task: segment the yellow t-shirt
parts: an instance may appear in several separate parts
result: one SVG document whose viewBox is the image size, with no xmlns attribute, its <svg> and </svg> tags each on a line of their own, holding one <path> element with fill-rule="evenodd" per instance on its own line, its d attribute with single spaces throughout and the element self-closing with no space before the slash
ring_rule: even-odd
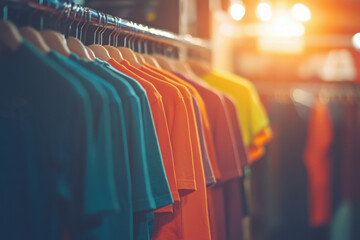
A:
<svg viewBox="0 0 360 240">
<path fill-rule="evenodd" d="M 251 82 L 239 76 L 228 72 L 213 71 L 202 77 L 203 80 L 215 88 L 231 96 L 235 101 L 237 108 L 239 118 L 239 122 L 243 132 L 244 141 L 250 152 L 250 158 L 254 160 L 260 157 L 263 153 L 263 146 L 271 137 L 271 132 L 267 115 L 261 103 L 255 88 Z"/>
</svg>

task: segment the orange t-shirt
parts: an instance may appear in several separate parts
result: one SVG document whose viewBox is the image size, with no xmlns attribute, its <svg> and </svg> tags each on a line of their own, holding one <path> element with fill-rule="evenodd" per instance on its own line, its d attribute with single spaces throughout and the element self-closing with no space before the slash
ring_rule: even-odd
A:
<svg viewBox="0 0 360 240">
<path fill-rule="evenodd" d="M 196 191 L 181 198 L 183 226 L 183 239 L 188 240 L 198 239 L 199 240 L 204 239 L 205 240 L 211 239 L 210 226 L 208 214 L 207 196 L 205 179 L 198 134 L 195 116 L 190 92 L 185 86 L 174 81 L 166 77 L 166 75 L 156 72 L 147 66 L 145 65 L 140 69 L 158 78 L 163 81 L 169 82 L 178 88 L 183 96 L 187 107 L 190 126 L 190 132 L 191 140 L 194 141 L 192 145 L 193 146 L 195 174 L 197 189 Z"/>
<path fill-rule="evenodd" d="M 171 84 L 160 80 L 153 76 L 143 71 L 132 66 L 126 61 L 122 61 L 121 64 L 129 70 L 149 82 L 152 83 L 162 96 L 164 101 L 164 107 L 170 135 L 171 143 L 173 148 L 175 168 L 178 189 L 181 196 L 192 193 L 197 187 L 197 182 L 195 182 L 195 174 L 191 142 L 190 135 L 188 115 L 184 100 L 179 90 Z M 182 239 L 183 232 L 182 217 L 182 209 L 181 202 L 175 202 L 173 205 L 173 213 L 171 214 L 160 213 L 155 215 L 155 223 L 152 236 L 152 240 L 173 239 Z"/>
<path fill-rule="evenodd" d="M 199 105 L 200 110 L 203 123 L 203 130 L 205 137 L 209 156 L 211 164 L 211 166 L 213 170 L 215 178 L 218 180 L 221 178 L 221 172 L 220 172 L 216 156 L 216 151 L 214 145 L 213 136 L 211 132 L 211 127 L 209 122 L 208 115 L 204 101 L 202 97 L 199 93 L 194 86 L 175 75 L 169 72 L 158 69 L 149 65 L 145 64 L 147 67 L 158 73 L 162 74 L 168 78 L 176 82 L 185 86 L 195 98 Z"/>
<path fill-rule="evenodd" d="M 172 194 L 174 201 L 179 201 L 180 199 L 176 182 L 176 176 L 173 155 L 168 126 L 162 100 L 162 96 L 160 94 L 153 85 L 132 72 L 122 65 L 115 60 L 111 59 L 107 62 L 112 65 L 114 68 L 130 77 L 131 77 L 138 81 L 146 91 L 150 106 L 160 147 L 161 152 L 164 166 L 166 173 L 167 178 Z M 172 211 L 172 208 L 167 206 L 160 209 L 156 210 L 156 212 L 161 212 Z"/>
<path fill-rule="evenodd" d="M 236 148 L 235 138 L 233 134 L 233 130 L 230 123 L 228 114 L 224 105 L 221 93 L 214 91 L 216 90 L 207 90 L 202 82 L 198 83 L 197 82 L 193 82 L 194 85 L 204 101 L 203 102 L 207 110 L 207 114 L 210 124 L 212 132 L 213 139 L 216 146 L 217 146 L 215 150 L 219 168 L 221 176 L 220 182 L 224 182 L 242 176 L 242 171 L 241 164 L 238 152 Z"/>
<path fill-rule="evenodd" d="M 187 190 L 192 191 L 196 189 L 195 174 L 192 153 L 192 147 L 190 138 L 189 121 L 187 117 L 187 110 L 182 96 L 179 90 L 170 84 L 158 81 L 156 78 L 132 66 L 125 60 L 119 63 L 137 75 L 149 82 L 152 83 L 161 95 L 163 99 L 164 106 L 171 142 L 174 158 L 175 171 L 177 182 L 177 186 L 179 190 Z"/>
<path fill-rule="evenodd" d="M 331 115 L 326 105 L 319 100 L 317 100 L 311 112 L 309 119 L 308 136 L 307 143 L 304 154 L 305 163 L 308 173 L 309 211 L 310 225 L 314 227 L 322 226 L 328 224 L 331 220 L 331 160 L 329 155 L 329 151 L 333 138 Z"/>
</svg>

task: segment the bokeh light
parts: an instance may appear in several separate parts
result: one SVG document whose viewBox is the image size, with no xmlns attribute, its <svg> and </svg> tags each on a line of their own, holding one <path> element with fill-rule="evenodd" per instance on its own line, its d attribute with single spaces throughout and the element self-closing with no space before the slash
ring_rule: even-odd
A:
<svg viewBox="0 0 360 240">
<path fill-rule="evenodd" d="M 310 20 L 311 18 L 311 12 L 308 7 L 303 4 L 299 3 L 297 3 L 292 7 L 291 12 L 294 18 L 295 17 L 297 20 L 305 22 Z"/>
<path fill-rule="evenodd" d="M 270 3 L 266 2 L 263 2 L 259 3 L 256 9 L 256 14 L 258 18 L 262 21 L 266 22 L 271 20 L 272 16 L 272 7 Z"/>
<path fill-rule="evenodd" d="M 232 18 L 237 21 L 241 20 L 244 17 L 246 10 L 245 11 L 245 6 L 241 3 L 233 3 L 230 7 L 229 11 Z"/>
</svg>

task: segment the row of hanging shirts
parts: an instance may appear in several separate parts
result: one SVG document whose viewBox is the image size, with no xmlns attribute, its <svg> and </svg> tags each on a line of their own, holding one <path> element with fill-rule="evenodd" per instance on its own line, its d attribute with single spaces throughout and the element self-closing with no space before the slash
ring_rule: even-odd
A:
<svg viewBox="0 0 360 240">
<path fill-rule="evenodd" d="M 267 118 L 254 88 L 249 81 L 229 73 L 216 72 L 202 62 L 194 59 L 184 62 L 163 56 L 174 56 L 174 49 L 160 39 L 158 44 L 153 35 L 149 42 L 135 34 L 125 34 L 122 47 L 118 45 L 122 28 L 111 29 L 107 37 L 106 16 L 98 12 L 100 22 L 94 27 L 76 16 L 85 9 L 78 7 L 74 13 L 61 10 L 59 14 L 40 15 L 40 21 L 56 29 L 63 24 L 63 31 L 45 30 L 38 31 L 31 27 L 17 27 L 9 21 L 0 21 L 1 64 L 5 85 L 1 92 L 5 105 L 0 118 L 4 132 L 1 136 L 1 145 L 4 149 L 1 185 L 4 206 L 2 217 L 9 220 L 2 227 L 8 239 L 187 239 L 243 239 L 242 219 L 247 213 L 243 169 L 264 154 L 264 145 L 272 138 Z M 151 51 L 152 55 L 136 53 L 129 48 L 141 51 Z M 94 28 L 93 41 L 89 44 L 90 28 Z M 31 10 L 30 18 L 34 24 L 35 13 Z M 48 24 L 47 19 L 55 19 L 54 24 Z M 105 39 L 109 40 L 109 45 L 102 45 Z M 75 37 L 71 37 L 76 22 Z M 158 52 L 164 45 L 166 50 Z"/>
</svg>

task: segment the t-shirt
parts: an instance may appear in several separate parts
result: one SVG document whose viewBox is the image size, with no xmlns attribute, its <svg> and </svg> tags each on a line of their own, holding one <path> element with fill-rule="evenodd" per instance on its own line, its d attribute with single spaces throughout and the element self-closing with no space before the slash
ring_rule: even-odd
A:
<svg viewBox="0 0 360 240">
<path fill-rule="evenodd" d="M 191 94 L 193 98 L 195 98 L 200 111 L 202 123 L 203 131 L 206 135 L 211 135 L 210 132 L 210 128 L 207 114 L 205 106 L 203 100 L 195 88 L 190 84 L 185 81 L 180 77 L 176 76 L 176 73 L 173 74 L 173 73 L 161 70 L 151 66 L 151 65 L 146 64 L 144 65 L 154 71 L 179 84 L 186 87 L 187 89 Z M 210 160 L 210 164 L 213 170 L 215 177 L 216 178 L 220 178 L 220 174 L 217 166 L 214 148 L 212 142 L 210 142 L 210 140 L 211 136 L 207 137 L 205 136 L 206 143 L 207 147 L 207 155 L 209 156 Z M 207 160 L 203 158 L 203 162 Z M 200 137 L 200 141 L 202 140 Z"/>
<path fill-rule="evenodd" d="M 212 168 L 216 179 L 219 180 L 221 179 L 221 175 L 220 170 L 218 164 L 218 160 L 216 154 L 213 136 L 212 134 L 212 130 L 208 119 L 208 114 L 202 97 L 199 98 L 200 94 L 196 91 L 193 91 L 193 88 L 190 88 L 200 101 L 198 102 L 202 103 L 199 105 L 201 112 L 202 119 L 204 124 L 203 125 L 203 131 L 205 136 L 206 144 Z M 184 75 L 178 75 L 177 71 L 175 74 L 177 74 L 180 78 L 185 77 Z M 190 80 L 188 79 L 183 79 L 186 80 Z M 206 119 L 206 121 L 203 120 Z"/>
<path fill-rule="evenodd" d="M 156 209 L 160 208 L 173 203 L 170 189 L 167 181 L 157 136 L 154 123 L 145 89 L 135 80 L 112 67 L 109 63 L 105 62 L 100 62 L 100 60 L 94 60 L 104 64 L 108 68 L 116 73 L 120 77 L 127 81 L 133 88 L 138 96 L 139 97 L 142 109 L 142 118 L 144 122 L 144 133 L 146 145 L 146 151 L 149 170 L 149 175 L 151 183 L 152 193 L 155 199 Z"/>
<path fill-rule="evenodd" d="M 309 214 L 309 222 L 312 227 L 317 227 L 327 225 L 331 220 L 331 161 L 329 151 L 332 143 L 333 135 L 331 116 L 326 104 L 319 99 L 315 103 L 309 117 L 309 122 L 306 149 L 305 147 L 304 156 L 305 164 L 307 169 L 308 177 Z"/>
<path fill-rule="evenodd" d="M 76 78 L 36 49 L 25 40 L 18 48 L 7 56 L 2 56 L 0 67 L 2 75 L 0 93 L 1 101 L 0 128 L 1 168 L 0 180 L 1 202 L 0 206 L 1 210 L 2 237 L 8 239 L 56 239 L 60 234 L 60 216 L 63 212 L 76 208 L 83 198 L 83 183 L 92 180 L 93 175 L 89 175 L 94 169 L 84 168 L 88 164 L 92 165 L 95 161 L 93 149 L 95 142 L 93 136 L 93 121 L 89 95 L 83 86 L 78 82 Z M 93 194 L 104 192 L 105 196 L 108 186 L 104 185 L 105 189 L 91 189 Z M 68 207 L 64 208 L 52 203 L 65 201 Z M 110 204 L 107 209 L 114 206 Z M 78 217 L 77 213 L 71 213 Z"/>
<path fill-rule="evenodd" d="M 242 130 L 239 121 L 236 106 L 232 98 L 229 96 L 223 94 L 223 103 L 224 107 L 228 114 L 230 123 L 231 125 L 230 129 L 231 128 L 234 135 L 235 144 L 235 149 L 237 149 L 240 161 L 241 167 L 243 168 L 249 164 L 249 158 L 247 154 L 247 150 L 244 142 Z"/>
<path fill-rule="evenodd" d="M 110 170 L 114 172 L 116 191 L 121 210 L 116 212 L 107 212 L 98 217 L 102 219 L 102 223 L 99 228 L 95 228 L 89 233 L 84 233 L 83 237 L 89 234 L 91 234 L 99 239 L 108 239 L 121 234 L 123 239 L 133 239 L 133 212 L 131 198 L 131 185 L 130 166 L 128 154 L 128 148 L 126 138 L 126 131 L 124 115 L 122 103 L 115 89 L 108 83 L 94 74 L 88 71 L 79 64 L 77 62 L 85 61 L 72 54 L 70 59 L 64 58 L 63 56 L 55 52 L 51 52 L 47 55 L 56 61 L 84 82 L 91 81 L 101 85 L 105 90 L 110 101 L 109 104 L 110 114 L 111 140 L 111 147 L 113 154 L 113 166 L 110 166 Z"/>
<path fill-rule="evenodd" d="M 198 136 L 197 133 L 197 128 L 190 91 L 185 86 L 170 79 L 160 72 L 156 72 L 145 64 L 141 69 L 146 72 L 160 79 L 160 80 L 168 82 L 177 87 L 180 91 L 184 98 L 188 113 L 190 129 L 190 135 L 192 143 L 194 160 L 195 175 L 197 187 L 197 191 L 183 197 L 181 202 L 182 204 L 183 232 L 184 239 L 207 239 L 211 238 L 208 214 L 208 209 L 206 195 L 206 188 L 205 179 Z"/>
<path fill-rule="evenodd" d="M 125 114 L 125 123 L 127 131 L 131 174 L 132 178 L 132 194 L 134 217 L 134 239 L 148 239 L 152 230 L 151 219 L 153 219 L 152 210 L 156 209 L 156 206 L 151 186 L 152 182 L 150 180 L 148 172 L 149 169 L 147 164 L 144 131 L 140 101 L 130 84 L 121 78 L 116 74 L 98 62 L 83 62 L 83 66 L 96 74 L 112 85 L 117 90 L 118 94 L 122 100 Z"/>
<path fill-rule="evenodd" d="M 225 109 L 221 93 L 214 90 L 210 89 L 203 84 L 190 79 L 183 76 L 185 80 L 192 84 L 197 90 L 201 96 L 204 101 L 206 109 L 208 114 L 209 124 L 211 126 L 212 134 L 216 148 L 216 158 L 217 158 L 221 176 L 220 182 L 225 182 L 231 179 L 240 177 L 242 175 L 242 171 L 240 161 L 233 134 L 233 131 L 230 124 L 229 117 Z"/>
<path fill-rule="evenodd" d="M 242 174 L 241 163 L 238 156 L 238 151 L 233 133 L 234 129 L 231 124 L 229 115 L 226 108 L 224 96 L 219 92 L 210 88 L 203 83 L 179 74 L 185 80 L 192 84 L 196 88 L 203 99 L 208 112 L 209 122 L 213 133 L 216 149 L 217 156 L 222 177 L 217 185 L 209 190 L 208 196 L 209 208 L 209 215 L 213 239 L 240 239 L 243 234 L 242 229 L 242 203 L 239 178 Z"/>
<path fill-rule="evenodd" d="M 212 71 L 203 77 L 203 80 L 212 86 L 221 91 L 232 96 L 236 103 L 238 112 L 239 120 L 243 133 L 245 145 L 247 146 L 250 151 L 249 154 L 250 160 L 255 160 L 261 157 L 263 153 L 263 145 L 270 140 L 271 136 L 268 119 L 254 87 L 249 81 L 234 74 L 227 72 Z"/>
<path fill-rule="evenodd" d="M 215 176 L 210 159 L 208 148 L 206 145 L 206 140 L 204 134 L 205 124 L 208 129 L 209 127 L 206 111 L 204 108 L 204 104 L 200 96 L 194 88 L 181 79 L 177 77 L 170 72 L 162 71 L 149 65 L 147 65 L 150 69 L 170 79 L 178 84 L 184 85 L 188 89 L 191 94 L 196 121 L 197 129 L 199 137 L 199 144 L 200 142 L 202 160 L 204 168 L 205 177 L 207 185 L 208 186 L 215 183 L 214 181 Z"/>
<path fill-rule="evenodd" d="M 131 85 L 118 77 L 115 73 L 113 73 L 97 62 L 87 62 L 81 61 L 80 64 L 87 69 L 100 77 L 112 85 L 117 91 L 123 103 L 127 132 L 131 173 L 132 176 L 138 176 L 132 178 L 133 191 L 134 211 L 142 211 L 155 209 L 155 202 L 151 192 L 150 182 L 146 157 L 145 140 L 144 135 L 140 101 Z"/>
<path fill-rule="evenodd" d="M 192 150 L 189 129 L 189 121 L 187 117 L 187 110 L 182 96 L 179 90 L 172 85 L 163 81 L 160 81 L 154 77 L 132 66 L 126 61 L 122 61 L 121 64 L 155 86 L 164 99 L 163 103 L 169 130 L 174 156 L 175 170 L 178 190 L 181 190 L 180 194 L 185 194 L 196 189 L 194 167 L 192 155 Z"/>
<path fill-rule="evenodd" d="M 180 199 L 177 188 L 173 155 L 168 126 L 163 104 L 162 97 L 160 94 L 152 84 L 146 81 L 130 71 L 120 64 L 113 59 L 110 59 L 108 62 L 116 69 L 133 78 L 139 82 L 143 86 L 146 91 L 150 106 L 159 142 L 162 157 L 166 173 L 167 178 L 172 195 L 174 201 L 179 201 Z M 172 211 L 172 207 L 168 210 Z"/>
<path fill-rule="evenodd" d="M 131 71 L 154 85 L 163 97 L 164 101 L 164 107 L 170 133 L 174 156 L 175 169 L 177 181 L 177 185 L 180 195 L 184 195 L 189 194 L 196 189 L 194 165 L 192 155 L 192 151 L 189 128 L 189 121 L 187 115 L 187 110 L 182 96 L 179 90 L 171 84 L 160 80 L 132 66 L 126 61 L 122 61 L 121 64 Z M 182 219 L 181 204 L 176 204 L 175 202 L 172 214 L 163 214 L 155 216 L 155 225 L 152 239 L 179 239 L 182 235 Z"/>
<path fill-rule="evenodd" d="M 198 133 L 200 141 L 201 150 L 204 169 L 206 184 L 207 187 L 209 187 L 216 183 L 216 181 L 211 164 L 210 162 L 203 130 L 203 123 L 199 108 L 199 105 L 194 97 L 192 97 L 194 109 L 195 116 L 196 118 L 196 122 L 198 126 Z"/>
</svg>

